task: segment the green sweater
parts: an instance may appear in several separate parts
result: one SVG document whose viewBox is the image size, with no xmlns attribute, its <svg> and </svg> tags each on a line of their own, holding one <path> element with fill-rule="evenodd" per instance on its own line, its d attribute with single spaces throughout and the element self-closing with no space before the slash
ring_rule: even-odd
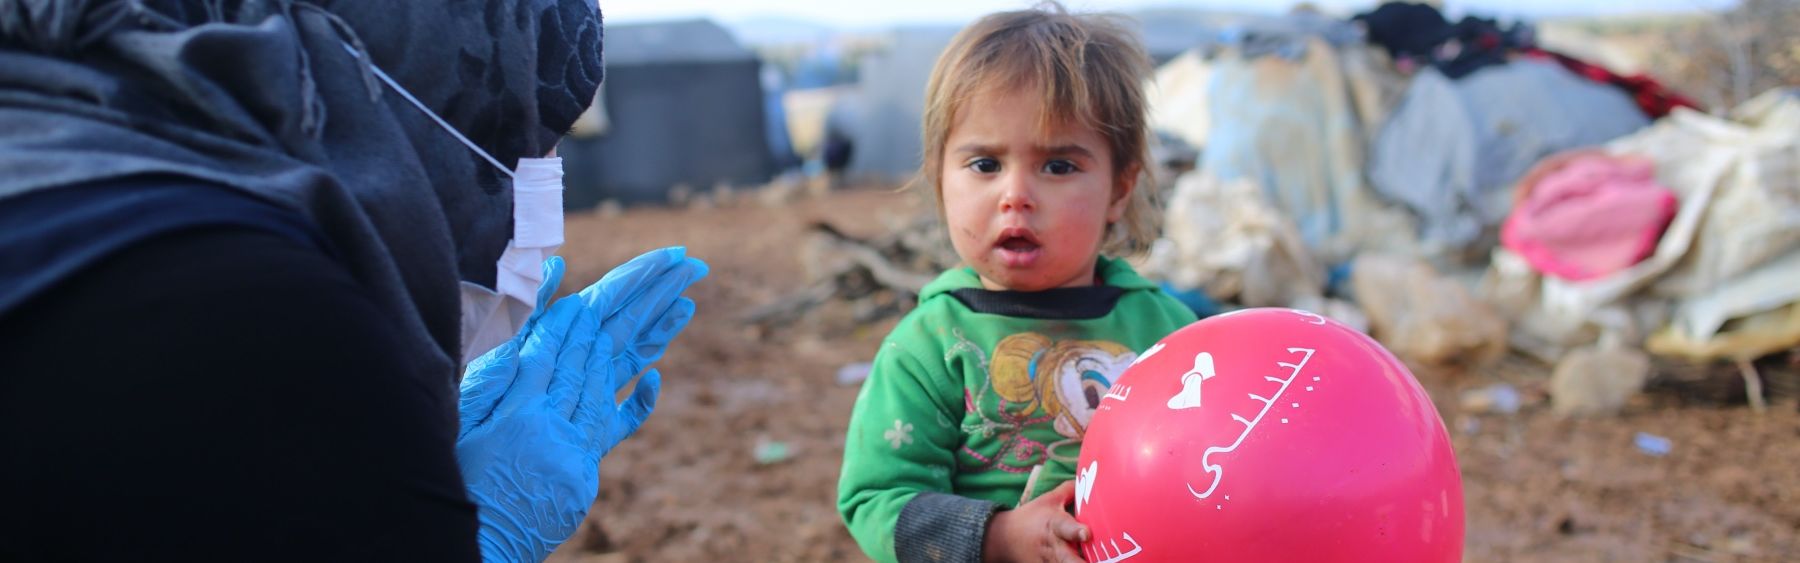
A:
<svg viewBox="0 0 1800 563">
<path fill-rule="evenodd" d="M 1044 465 L 1029 499 L 1072 478 L 1085 426 L 1112 382 L 1145 348 L 1196 319 L 1192 312 L 1133 271 L 1123 260 L 1101 259 L 1096 270 L 1104 285 L 1033 292 L 985 291 L 970 268 L 948 271 L 923 289 L 918 308 L 904 318 L 882 344 L 869 379 L 863 384 L 850 421 L 838 493 L 838 509 L 854 538 L 868 555 L 879 561 L 978 561 L 986 524 L 994 511 L 1019 505 L 1032 468 Z"/>
</svg>

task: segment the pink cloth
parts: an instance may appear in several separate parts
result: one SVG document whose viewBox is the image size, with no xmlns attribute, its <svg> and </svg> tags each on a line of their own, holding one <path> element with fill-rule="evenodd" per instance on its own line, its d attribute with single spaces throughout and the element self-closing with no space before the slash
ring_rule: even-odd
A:
<svg viewBox="0 0 1800 563">
<path fill-rule="evenodd" d="M 1573 281 L 1593 279 L 1625 269 L 1649 256 L 1678 209 L 1676 194 L 1655 182 L 1653 165 L 1649 161 L 1595 153 L 1579 155 L 1562 162 L 1558 168 L 1535 176 L 1535 185 L 1520 185 L 1520 189 L 1528 191 L 1502 226 L 1501 241 L 1505 247 L 1519 254 L 1539 272 Z"/>
</svg>

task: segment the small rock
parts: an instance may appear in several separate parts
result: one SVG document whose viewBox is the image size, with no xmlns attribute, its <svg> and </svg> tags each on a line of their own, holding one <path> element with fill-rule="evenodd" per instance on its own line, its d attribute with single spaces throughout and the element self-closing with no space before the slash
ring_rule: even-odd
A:
<svg viewBox="0 0 1800 563">
<path fill-rule="evenodd" d="M 1519 411 L 1522 401 L 1521 395 L 1515 387 L 1505 383 L 1499 383 L 1489 386 L 1465 391 L 1461 396 L 1461 406 L 1465 412 L 1477 414 L 1513 414 Z"/>
<path fill-rule="evenodd" d="M 1651 372 L 1650 360 L 1643 352 L 1625 348 L 1583 348 L 1571 352 L 1558 363 L 1551 378 L 1550 392 L 1553 410 L 1562 416 L 1596 416 L 1616 414 L 1626 403 L 1642 389 Z"/>
<path fill-rule="evenodd" d="M 1563 535 L 1574 535 L 1578 530 L 1573 516 L 1566 515 L 1559 519 L 1556 526 L 1557 531 Z"/>
<path fill-rule="evenodd" d="M 1673 447 L 1671 441 L 1667 438 L 1647 433 L 1639 432 L 1634 436 L 1634 443 L 1639 450 L 1645 453 L 1656 457 L 1660 457 L 1668 455 Z"/>
</svg>

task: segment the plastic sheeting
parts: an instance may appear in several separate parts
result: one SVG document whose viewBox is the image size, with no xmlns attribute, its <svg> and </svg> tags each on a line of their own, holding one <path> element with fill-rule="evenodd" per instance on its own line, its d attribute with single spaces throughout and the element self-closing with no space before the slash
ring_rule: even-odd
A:
<svg viewBox="0 0 1800 563">
<path fill-rule="evenodd" d="M 1210 119 L 1200 170 L 1223 181 L 1248 180 L 1261 187 L 1270 205 L 1294 220 L 1305 243 L 1329 263 L 1345 260 L 1359 250 L 1410 248 L 1410 219 L 1378 199 L 1364 180 L 1363 167 L 1370 123 L 1379 123 L 1398 88 L 1396 79 L 1380 70 L 1380 61 L 1368 47 L 1356 46 L 1334 49 L 1321 39 L 1313 38 L 1300 61 L 1274 57 L 1247 58 L 1229 49 L 1213 61 L 1207 99 Z"/>
<path fill-rule="evenodd" d="M 1165 211 L 1164 238 L 1154 243 L 1144 273 L 1169 282 L 1178 289 L 1200 289 L 1216 301 L 1234 301 L 1247 306 L 1290 306 L 1301 297 L 1322 295 L 1324 274 L 1301 240 L 1293 222 L 1265 202 L 1259 188 L 1247 178 L 1225 183 L 1200 172 L 1184 175 L 1178 182 Z"/>
<path fill-rule="evenodd" d="M 1197 50 L 1190 50 L 1159 67 L 1150 83 L 1146 85 L 1150 108 L 1152 128 L 1172 134 L 1193 147 L 1200 148 L 1205 146 L 1211 122 L 1208 113 L 1207 93 L 1212 75 L 1210 65 Z"/>
<path fill-rule="evenodd" d="M 1440 274 L 1422 261 L 1402 256 L 1370 254 L 1357 257 L 1352 267 L 1352 285 L 1357 303 L 1367 315 L 1375 336 L 1391 351 L 1410 362 L 1423 366 L 1474 368 L 1499 359 L 1507 349 L 1507 325 L 1504 318 L 1480 301 L 1457 280 Z"/>
<path fill-rule="evenodd" d="M 1800 344 L 1800 252 L 1795 252 L 1750 273 L 1730 281 L 1714 290 L 1679 303 L 1670 325 L 1650 338 L 1649 349 L 1657 354 L 1702 358 L 1752 359 Z"/>
</svg>

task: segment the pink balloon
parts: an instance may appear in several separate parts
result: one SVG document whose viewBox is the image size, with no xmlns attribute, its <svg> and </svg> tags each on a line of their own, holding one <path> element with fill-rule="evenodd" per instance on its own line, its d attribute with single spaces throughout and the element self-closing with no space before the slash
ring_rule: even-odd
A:
<svg viewBox="0 0 1800 563">
<path fill-rule="evenodd" d="M 1368 336 L 1312 313 L 1288 309 L 1253 309 L 1210 318 L 1179 330 L 1140 355 L 1104 396 L 1085 435 L 1076 477 L 1076 518 L 1091 528 L 1093 540 L 1077 547 L 1091 563 L 1231 561 L 1278 562 L 1452 562 L 1461 560 L 1464 532 L 1463 497 L 1459 471 L 1445 426 L 1430 399 L 1404 365 Z"/>
</svg>

